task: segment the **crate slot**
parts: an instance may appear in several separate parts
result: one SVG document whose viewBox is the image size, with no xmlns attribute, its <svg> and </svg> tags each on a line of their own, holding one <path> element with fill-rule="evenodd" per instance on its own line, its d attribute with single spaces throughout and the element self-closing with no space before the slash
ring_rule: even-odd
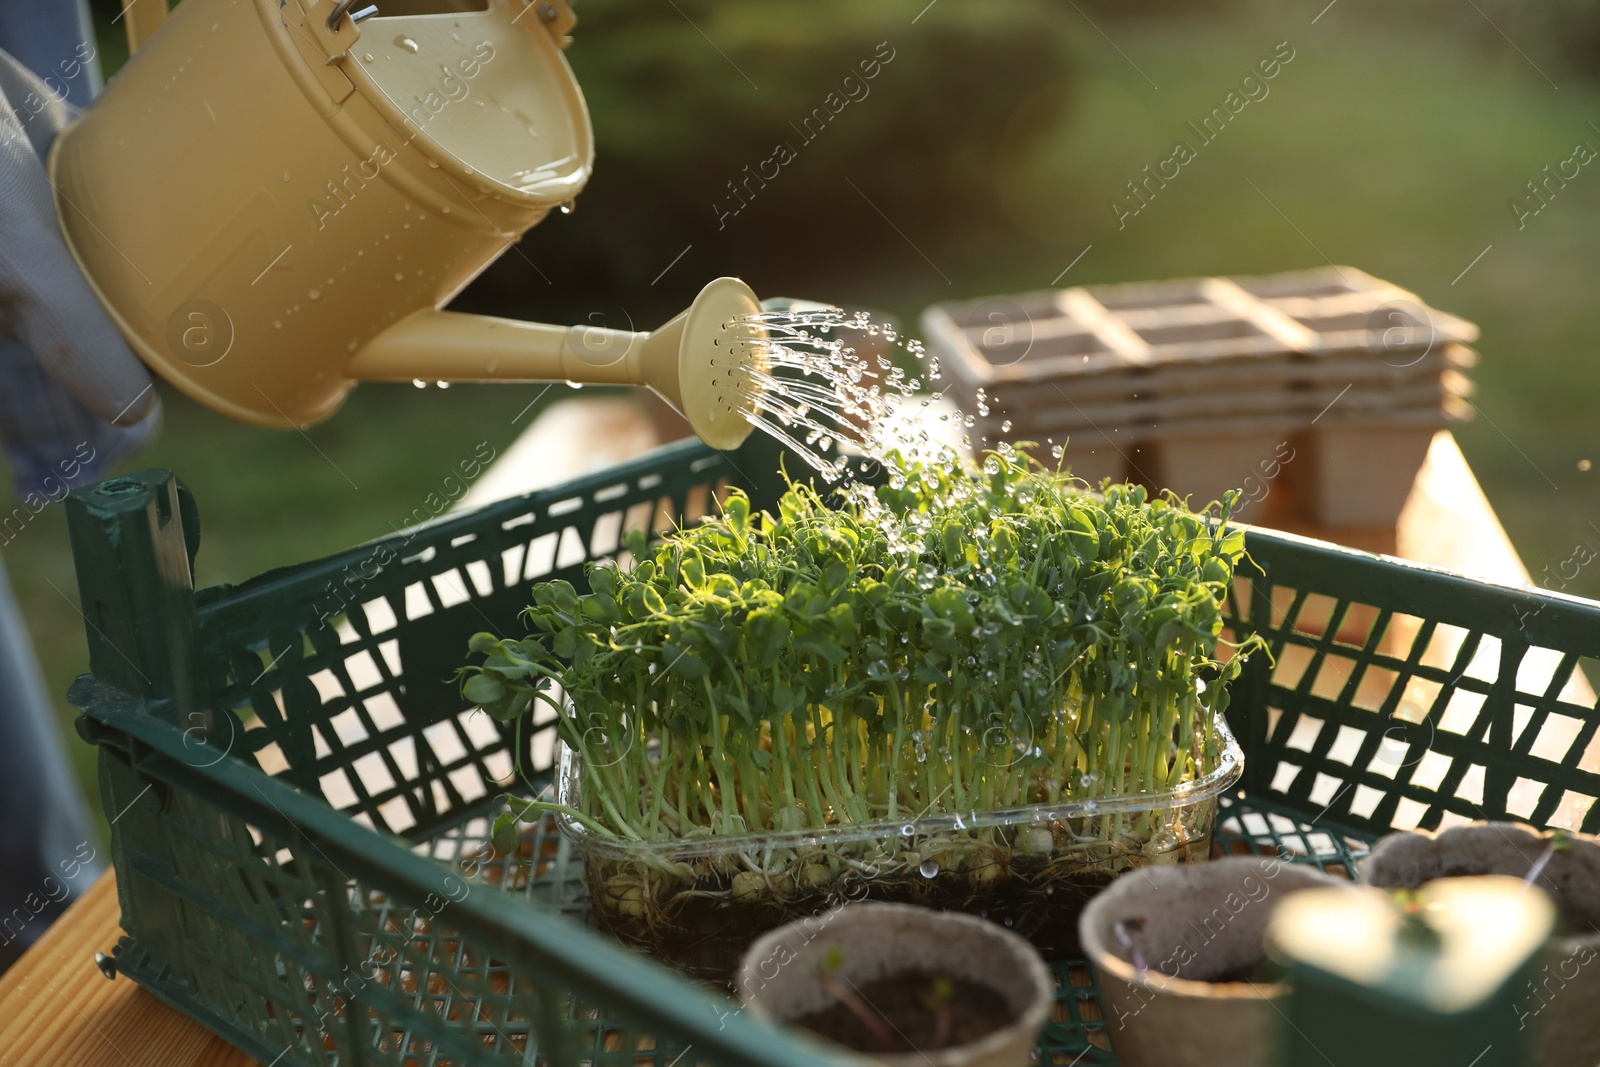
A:
<svg viewBox="0 0 1600 1067">
<path fill-rule="evenodd" d="M 510 754 L 502 749 L 487 754 L 484 759 L 484 763 L 489 773 L 490 781 L 502 787 L 507 787 L 514 783 L 514 769 Z"/>
<path fill-rule="evenodd" d="M 466 573 L 478 597 L 489 597 L 494 593 L 496 588 L 493 581 L 491 568 L 486 561 L 479 559 L 468 560 L 465 566 Z"/>
<path fill-rule="evenodd" d="M 1330 654 L 1322 654 L 1317 674 L 1311 689 L 1312 695 L 1329 700 L 1337 700 L 1350 684 L 1355 668 L 1355 662 L 1347 657 Z"/>
<path fill-rule="evenodd" d="M 459 732 L 460 728 L 455 720 L 450 719 L 424 727 L 422 733 L 425 740 L 434 757 L 444 766 L 449 767 L 466 757 L 468 750 Z"/>
<path fill-rule="evenodd" d="M 555 568 L 559 570 L 569 568 L 586 561 L 589 557 L 584 538 L 577 528 L 569 526 L 563 529 L 560 535 L 559 547 L 555 557 Z"/>
<path fill-rule="evenodd" d="M 318 783 L 324 798 L 334 809 L 342 811 L 354 806 L 358 800 L 344 769 L 336 769 L 319 776 Z"/>
<path fill-rule="evenodd" d="M 1472 764 L 1467 767 L 1455 789 L 1455 795 L 1476 806 L 1482 805 L 1484 798 L 1484 791 L 1486 768 L 1479 764 Z"/>
<path fill-rule="evenodd" d="M 1406 678 L 1393 713 L 1396 718 L 1416 723 L 1437 715 L 1444 705 L 1442 698 L 1445 691 L 1443 684 L 1432 679 L 1412 675 Z"/>
<path fill-rule="evenodd" d="M 603 513 L 596 519 L 590 541 L 589 554 L 592 559 L 614 555 L 620 546 L 623 526 L 624 511 Z"/>
<path fill-rule="evenodd" d="M 530 749 L 532 757 L 536 766 L 548 766 L 554 763 L 556 735 L 554 731 L 548 729 L 542 731 L 533 737 L 530 744 Z"/>
<path fill-rule="evenodd" d="M 397 678 L 401 673 L 402 669 L 399 651 L 399 644 L 397 639 L 392 639 L 381 642 L 377 647 L 391 678 Z"/>
<path fill-rule="evenodd" d="M 1327 758 L 1346 765 L 1353 765 L 1363 743 L 1369 735 L 1367 731 L 1348 725 L 1341 725 L 1327 754 Z"/>
<path fill-rule="evenodd" d="M 364 792 L 370 795 L 385 793 L 395 788 L 396 780 L 379 752 L 370 752 L 355 759 L 351 766 Z"/>
<path fill-rule="evenodd" d="M 1515 781 L 1506 800 L 1506 809 L 1511 813 L 1524 819 L 1531 818 L 1541 799 L 1546 787 L 1545 783 L 1525 777 L 1518 776 Z"/>
<path fill-rule="evenodd" d="M 501 554 L 503 572 L 503 584 L 507 587 L 521 585 L 524 559 L 527 553 L 527 546 L 522 544 L 515 544 L 504 549 Z"/>
<path fill-rule="evenodd" d="M 343 660 L 345 672 L 354 693 L 362 693 L 384 682 L 385 678 L 368 649 L 361 649 Z"/>
<path fill-rule="evenodd" d="M 406 586 L 404 591 L 406 620 L 413 621 L 433 613 L 435 609 L 427 590 L 422 582 L 415 582 Z"/>
<path fill-rule="evenodd" d="M 254 754 L 257 765 L 264 773 L 270 776 L 276 776 L 287 770 L 289 765 L 276 741 L 268 741 L 266 744 L 255 750 Z"/>
<path fill-rule="evenodd" d="M 401 781 L 409 783 L 414 781 L 419 777 L 420 769 L 415 738 L 407 736 L 398 739 L 387 746 L 390 761 L 398 771 Z"/>
<path fill-rule="evenodd" d="M 1448 757 L 1436 751 L 1426 751 L 1417 761 L 1411 775 L 1410 784 L 1432 790 L 1439 789 L 1454 762 Z"/>
<path fill-rule="evenodd" d="M 1584 753 L 1580 738 L 1585 724 L 1580 720 L 1560 713 L 1550 713 L 1541 726 L 1536 740 L 1530 751 L 1536 757 L 1559 763 L 1565 762 L 1576 767 L 1581 764 Z"/>
<path fill-rule="evenodd" d="M 649 534 L 652 530 L 652 520 L 656 509 L 653 501 L 646 500 L 633 504 L 627 509 L 623 523 L 623 533 L 638 530 Z"/>
<path fill-rule="evenodd" d="M 398 623 L 397 617 L 387 598 L 381 597 L 365 602 L 362 606 L 367 623 L 368 634 L 376 634 L 385 632 L 396 627 Z"/>
<path fill-rule="evenodd" d="M 469 803 L 482 797 L 488 792 L 483 779 L 475 767 L 469 766 L 449 771 L 447 777 L 463 800 Z"/>
<path fill-rule="evenodd" d="M 1271 785 L 1271 789 L 1275 792 L 1283 793 L 1288 791 L 1301 770 L 1299 766 L 1286 762 L 1279 762 L 1275 767 Z"/>
<path fill-rule="evenodd" d="M 1464 688 L 1456 688 L 1451 690 L 1444 713 L 1436 719 L 1437 730 L 1464 735 L 1469 733 L 1480 718 L 1485 700 L 1485 694 Z"/>
<path fill-rule="evenodd" d="M 342 613 L 337 619 L 333 627 L 338 643 L 342 645 L 354 644 L 360 641 L 362 637 L 355 627 L 348 613 Z"/>
<path fill-rule="evenodd" d="M 1595 802 L 1595 797 L 1578 791 L 1570 790 L 1563 790 L 1557 806 L 1549 819 L 1551 825 L 1577 830 L 1581 828 L 1585 817 Z"/>
<path fill-rule="evenodd" d="M 1468 648 L 1470 638 L 1475 637 L 1470 632 L 1448 622 L 1437 622 L 1431 627 L 1425 627 L 1418 634 L 1418 641 L 1426 640 L 1426 646 L 1420 660 L 1431 667 L 1455 667 L 1462 655 L 1472 656 L 1476 652 Z M 1483 676 L 1475 673 L 1474 678 Z"/>
<path fill-rule="evenodd" d="M 1361 671 L 1360 682 L 1350 699 L 1351 706 L 1374 712 L 1381 712 L 1394 694 L 1399 685 L 1400 673 L 1393 669 L 1368 663 Z M 1415 722 L 1425 714 L 1424 708 L 1414 706 Z M 1397 706 L 1396 713 L 1398 717 L 1411 718 L 1411 714 L 1401 715 Z"/>
<path fill-rule="evenodd" d="M 1284 747 L 1310 753 L 1313 749 L 1325 723 L 1321 720 L 1308 716 L 1302 715 L 1295 721 L 1293 729 L 1284 743 Z"/>
<path fill-rule="evenodd" d="M 438 549 L 436 545 L 429 544 L 414 554 L 407 556 L 402 556 L 399 561 L 402 565 L 426 564 L 433 561 L 438 555 Z"/>
<path fill-rule="evenodd" d="M 338 679 L 330 669 L 325 668 L 310 675 L 308 680 L 315 688 L 319 702 L 326 704 L 346 694 Z"/>
<path fill-rule="evenodd" d="M 1349 802 L 1349 810 L 1354 814 L 1362 818 L 1370 818 L 1385 794 L 1379 790 L 1367 785 L 1357 785 Z"/>
<path fill-rule="evenodd" d="M 362 705 L 374 729 L 383 734 L 402 727 L 406 724 L 406 719 L 391 693 L 385 691 L 366 697 Z"/>
<path fill-rule="evenodd" d="M 431 580 L 441 608 L 447 609 L 468 601 L 471 597 L 465 585 L 459 569 L 455 568 L 432 576 Z"/>
<path fill-rule="evenodd" d="M 1427 805 L 1408 797 L 1400 797 L 1397 803 L 1395 813 L 1389 824 L 1396 830 L 1409 830 L 1416 829 L 1421 823 L 1428 810 Z"/>
<path fill-rule="evenodd" d="M 523 574 L 524 580 L 534 580 L 542 577 L 554 570 L 557 544 L 560 536 L 558 530 L 537 536 L 529 543 L 526 564 Z"/>
<path fill-rule="evenodd" d="M 1316 775 L 1309 796 L 1310 803 L 1323 809 L 1331 805 L 1346 785 L 1343 781 L 1328 774 L 1319 771 Z"/>
<path fill-rule="evenodd" d="M 342 746 L 349 746 L 366 740 L 369 734 L 360 717 L 353 707 L 336 715 L 329 720 L 329 725 L 333 727 L 334 733 Z"/>
<path fill-rule="evenodd" d="M 489 715 L 480 709 L 474 709 L 457 720 L 463 727 L 473 749 L 480 750 L 499 744 L 501 740 L 500 734 Z"/>
<path fill-rule="evenodd" d="M 1395 733 L 1384 733 L 1374 754 L 1368 762 L 1365 770 L 1370 774 L 1375 774 L 1392 779 L 1396 777 L 1400 769 L 1411 757 L 1411 747 L 1402 737 Z"/>
<path fill-rule="evenodd" d="M 657 503 L 655 517 L 652 526 L 651 532 L 658 535 L 667 533 L 676 528 L 677 524 L 677 511 L 674 501 L 669 497 L 663 497 Z"/>
<path fill-rule="evenodd" d="M 410 801 L 405 796 L 396 796 L 377 805 L 377 818 L 389 833 L 402 833 L 416 825 L 417 821 L 413 813 Z"/>
</svg>

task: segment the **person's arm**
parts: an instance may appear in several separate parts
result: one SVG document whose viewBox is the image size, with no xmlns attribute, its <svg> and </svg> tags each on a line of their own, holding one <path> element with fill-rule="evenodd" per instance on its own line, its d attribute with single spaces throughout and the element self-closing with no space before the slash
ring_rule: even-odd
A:
<svg viewBox="0 0 1600 1067">
<path fill-rule="evenodd" d="M 74 264 L 57 228 L 53 194 L 43 162 L 51 140 L 99 86 L 91 31 L 84 0 L 6 0 L 0 4 L 0 435 L 17 489 L 17 501 L 0 515 L 0 547 L 45 533 L 32 525 L 35 516 L 64 497 L 71 486 L 102 476 L 115 462 L 147 440 L 159 422 L 159 404 L 151 377 L 127 346 Z M 39 669 L 25 622 L 0 566 L 0 970 L 4 970 L 103 869 L 83 797 L 66 755 L 57 718 Z"/>
</svg>

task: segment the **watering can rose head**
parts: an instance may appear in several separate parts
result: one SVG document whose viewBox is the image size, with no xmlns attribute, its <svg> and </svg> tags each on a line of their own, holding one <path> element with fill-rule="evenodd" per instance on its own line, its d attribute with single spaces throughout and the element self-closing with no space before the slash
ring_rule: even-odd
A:
<svg viewBox="0 0 1600 1067">
<path fill-rule="evenodd" d="M 1194 514 L 1172 498 L 1152 499 L 1138 486 L 1109 486 L 1099 495 L 1008 450 L 991 455 L 977 476 L 890 456 L 896 476 L 875 490 L 854 486 L 826 501 L 811 485 L 792 483 L 773 514 L 754 515 L 744 494 L 731 491 L 718 517 L 650 544 L 639 530 L 626 538 L 629 569 L 608 561 L 591 565 L 588 594 L 560 581 L 535 586 L 525 639 L 473 638 L 474 663 L 461 671 L 464 697 L 499 718 L 517 718 L 540 700 L 555 712 L 561 738 L 582 758 L 584 824 L 616 838 L 662 841 L 702 828 L 791 830 L 931 813 L 1005 809 L 1078 797 L 1167 789 L 1213 770 L 1221 752 L 1214 724 L 1254 639 L 1221 658 L 1223 611 L 1244 538 L 1221 514 Z"/>
</svg>

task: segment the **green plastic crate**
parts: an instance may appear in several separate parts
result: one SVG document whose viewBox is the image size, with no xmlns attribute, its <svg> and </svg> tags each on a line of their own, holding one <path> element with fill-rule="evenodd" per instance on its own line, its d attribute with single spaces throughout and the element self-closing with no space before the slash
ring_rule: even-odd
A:
<svg viewBox="0 0 1600 1067">
<path fill-rule="evenodd" d="M 514 756 L 548 776 L 554 729 L 547 720 L 521 733 L 463 705 L 450 678 L 473 631 L 516 632 L 531 581 L 559 577 L 582 583 L 582 562 L 617 551 L 621 531 L 705 515 L 719 486 L 740 485 L 763 507 L 781 490 L 776 446 L 758 439 L 729 454 L 686 441 L 569 485 L 501 502 L 237 585 L 193 590 L 192 565 L 200 534 L 194 501 L 168 471 L 146 471 L 73 492 L 68 508 L 92 668 L 71 690 L 83 738 L 96 744 L 125 932 L 116 952 L 119 970 L 266 1064 L 423 1067 L 549 1063 L 673 1067 L 695 1063 L 779 1067 L 820 1062 L 813 1048 L 741 1017 L 730 1003 L 589 932 L 580 866 L 547 825 L 526 844 L 527 865 L 492 859 L 485 839 Z M 1241 579 L 1230 624 L 1267 635 L 1278 665 L 1258 656 L 1237 682 L 1230 716 L 1247 754 L 1245 779 L 1218 814 L 1217 851 L 1276 852 L 1346 874 L 1371 840 L 1391 829 L 1489 816 L 1600 831 L 1595 740 L 1600 714 L 1579 673 L 1582 657 L 1600 657 L 1600 604 L 1499 586 L 1282 535 L 1251 530 L 1252 578 Z M 1040 1037 L 1043 1063 L 1114 1063 L 1090 972 L 1081 961 L 1058 960 L 1059 1009 Z"/>
</svg>

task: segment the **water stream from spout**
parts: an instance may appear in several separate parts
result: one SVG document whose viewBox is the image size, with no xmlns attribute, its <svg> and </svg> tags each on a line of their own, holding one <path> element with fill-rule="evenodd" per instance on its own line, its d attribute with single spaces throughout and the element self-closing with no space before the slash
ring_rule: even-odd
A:
<svg viewBox="0 0 1600 1067">
<path fill-rule="evenodd" d="M 831 483 L 847 475 L 851 463 L 891 462 L 896 453 L 908 460 L 960 463 L 957 452 L 912 417 L 940 403 L 942 374 L 937 359 L 928 355 L 920 341 L 901 337 L 891 325 L 873 323 L 864 311 L 849 315 L 837 308 L 761 312 L 743 318 L 743 324 L 765 331 L 765 339 L 752 342 L 752 357 L 742 398 L 745 417 L 759 429 L 786 444 Z"/>
</svg>

